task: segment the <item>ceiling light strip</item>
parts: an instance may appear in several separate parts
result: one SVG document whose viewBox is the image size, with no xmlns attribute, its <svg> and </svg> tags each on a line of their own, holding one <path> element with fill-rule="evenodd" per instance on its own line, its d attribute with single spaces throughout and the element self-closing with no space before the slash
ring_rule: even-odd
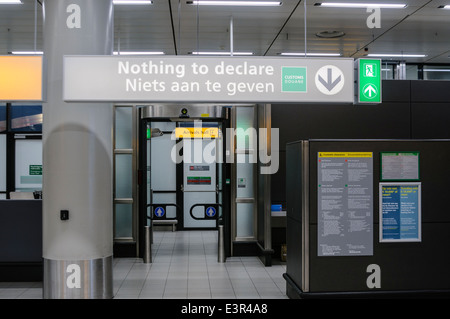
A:
<svg viewBox="0 0 450 319">
<path fill-rule="evenodd" d="M 166 53 L 159 51 L 141 51 L 143 52 L 137 51 L 122 51 L 120 52 L 113 52 L 113 55 L 163 55 Z"/>
<path fill-rule="evenodd" d="M 414 58 L 418 58 L 425 57 L 428 55 L 422 54 L 382 54 L 372 53 L 374 54 L 369 54 L 366 56 L 371 57 L 396 57 L 407 58 L 407 57 Z"/>
<path fill-rule="evenodd" d="M 0 0 L 0 4 L 22 4 L 22 1 L 20 0 Z"/>
<path fill-rule="evenodd" d="M 450 69 L 423 69 L 424 72 L 450 72 Z"/>
<path fill-rule="evenodd" d="M 203 51 L 198 52 L 192 52 L 189 54 L 196 55 L 231 55 L 231 52 L 227 52 L 211 51 Z M 253 52 L 233 52 L 233 55 L 253 55 Z"/>
<path fill-rule="evenodd" d="M 16 55 L 43 55 L 43 52 L 41 51 L 12 51 L 11 54 Z"/>
<path fill-rule="evenodd" d="M 149 5 L 153 4 L 153 1 L 149 0 L 113 0 L 113 4 L 116 5 Z"/>
<path fill-rule="evenodd" d="M 390 8 L 394 9 L 399 8 L 405 8 L 408 6 L 405 4 L 398 4 L 376 3 L 338 3 L 325 2 L 321 3 L 316 3 L 315 6 L 325 7 L 342 8 Z"/>
<path fill-rule="evenodd" d="M 216 1 L 210 0 L 212 1 L 204 0 L 195 0 L 191 1 L 187 1 L 186 4 L 197 5 L 218 6 L 278 6 L 282 5 L 282 1 Z"/>
<path fill-rule="evenodd" d="M 306 53 L 306 56 L 326 56 L 330 57 L 335 56 L 341 56 L 341 54 L 339 53 Z M 303 53 L 297 52 L 299 53 L 293 52 L 282 52 L 284 53 L 280 53 L 280 55 L 287 56 L 305 56 L 305 53 Z"/>
</svg>

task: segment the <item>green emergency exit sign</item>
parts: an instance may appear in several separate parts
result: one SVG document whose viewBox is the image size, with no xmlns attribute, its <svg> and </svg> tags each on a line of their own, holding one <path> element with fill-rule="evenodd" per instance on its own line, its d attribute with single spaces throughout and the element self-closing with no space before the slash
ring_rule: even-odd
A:
<svg viewBox="0 0 450 319">
<path fill-rule="evenodd" d="M 377 59 L 358 59 L 358 103 L 381 103 L 382 101 L 381 69 L 381 60 Z"/>
<path fill-rule="evenodd" d="M 42 165 L 29 165 L 29 175 L 42 175 Z"/>
</svg>

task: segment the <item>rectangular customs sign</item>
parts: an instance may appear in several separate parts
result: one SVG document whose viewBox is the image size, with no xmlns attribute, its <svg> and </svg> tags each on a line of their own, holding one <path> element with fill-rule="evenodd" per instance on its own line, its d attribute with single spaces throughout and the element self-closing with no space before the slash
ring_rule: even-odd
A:
<svg viewBox="0 0 450 319">
<path fill-rule="evenodd" d="M 248 102 L 256 103 L 261 102 L 271 103 L 278 102 L 326 102 L 353 103 L 354 95 L 354 60 L 347 58 L 326 59 L 314 58 L 277 58 L 255 57 L 251 58 L 171 56 L 164 57 L 144 56 L 64 56 L 64 100 L 68 102 L 80 102 L 84 101 L 101 102 L 223 102 L 231 103 Z"/>
</svg>

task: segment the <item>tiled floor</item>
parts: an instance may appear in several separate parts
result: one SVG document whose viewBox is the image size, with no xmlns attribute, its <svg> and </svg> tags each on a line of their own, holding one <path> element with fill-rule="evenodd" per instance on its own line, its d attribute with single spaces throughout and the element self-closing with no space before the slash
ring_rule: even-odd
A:
<svg viewBox="0 0 450 319">
<path fill-rule="evenodd" d="M 114 258 L 113 276 L 114 299 L 140 299 L 155 298 L 192 299 L 196 298 L 207 299 L 261 299 L 286 299 L 286 283 L 282 276 L 286 270 L 285 265 L 274 265 L 266 268 L 257 257 L 228 257 L 225 263 L 217 263 L 217 231 L 179 231 L 175 232 L 157 231 L 154 235 L 154 239 L 152 247 L 152 263 L 144 264 L 140 258 Z M 0 283 L 0 299 L 11 298 L 42 298 L 42 283 Z"/>
</svg>

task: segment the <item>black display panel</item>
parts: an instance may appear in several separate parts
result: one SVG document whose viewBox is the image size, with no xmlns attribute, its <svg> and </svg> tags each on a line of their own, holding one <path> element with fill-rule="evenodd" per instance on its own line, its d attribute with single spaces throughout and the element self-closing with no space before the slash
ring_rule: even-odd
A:
<svg viewBox="0 0 450 319">
<path fill-rule="evenodd" d="M 448 214 L 448 182 L 450 178 L 450 171 L 447 166 L 450 161 L 450 140 L 309 140 L 309 183 L 308 226 L 302 227 L 303 232 L 307 230 L 306 236 L 299 237 L 292 234 L 297 231 L 300 223 L 287 223 L 287 246 L 296 252 L 287 255 L 296 260 L 288 261 L 287 274 L 300 288 L 304 284 L 299 278 L 298 274 L 300 267 L 306 267 L 307 289 L 303 294 L 307 295 L 346 294 L 375 294 L 440 292 L 448 294 L 450 290 L 450 277 L 447 272 L 450 267 L 450 214 Z M 366 256 L 319 256 L 317 252 L 319 235 L 318 218 L 318 152 L 372 152 L 373 156 L 373 238 L 373 254 Z M 380 195 L 379 188 L 381 181 L 381 153 L 386 152 L 410 152 L 412 149 L 420 153 L 420 179 L 416 182 L 421 184 L 421 196 L 420 241 L 396 241 L 392 242 L 380 240 Z M 301 185 L 296 188 L 287 187 L 287 206 L 301 212 L 302 208 L 290 203 L 296 195 L 301 196 Z M 292 166 L 303 165 L 292 160 L 295 149 L 288 145 L 287 171 L 292 171 Z M 308 249 L 301 248 L 305 243 Z M 400 179 L 397 183 L 405 183 Z"/>
</svg>

